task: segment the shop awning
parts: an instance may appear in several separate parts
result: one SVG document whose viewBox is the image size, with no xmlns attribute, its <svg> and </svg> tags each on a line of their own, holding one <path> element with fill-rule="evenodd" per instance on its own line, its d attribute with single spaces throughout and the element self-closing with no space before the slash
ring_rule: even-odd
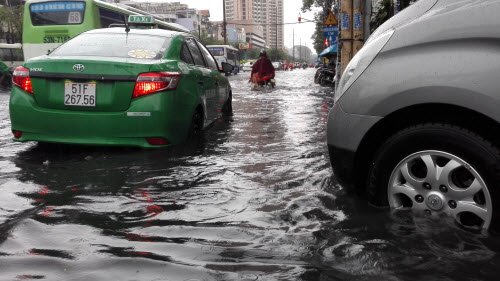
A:
<svg viewBox="0 0 500 281">
<path fill-rule="evenodd" d="M 334 44 L 329 47 L 323 50 L 319 55 L 319 57 L 323 57 L 325 56 L 337 54 L 337 49 L 338 51 L 337 44 Z"/>
</svg>

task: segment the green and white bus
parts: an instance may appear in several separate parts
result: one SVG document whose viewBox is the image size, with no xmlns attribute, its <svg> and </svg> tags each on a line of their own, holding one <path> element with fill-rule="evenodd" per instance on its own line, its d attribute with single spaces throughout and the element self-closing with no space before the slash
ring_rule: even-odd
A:
<svg viewBox="0 0 500 281">
<path fill-rule="evenodd" d="M 117 3 L 110 3 L 98 0 L 27 0 L 25 4 L 23 18 L 23 35 L 22 40 L 24 60 L 27 60 L 33 57 L 46 54 L 70 39 L 83 32 L 94 29 L 108 27 L 113 24 L 124 24 L 129 15 L 151 15 L 146 12 L 132 7 Z M 157 28 L 186 32 L 190 31 L 176 23 L 169 23 L 158 17 L 153 17 Z"/>
<path fill-rule="evenodd" d="M 228 45 L 206 45 L 207 48 L 214 57 L 219 65 L 219 66 L 222 70 L 221 62 L 226 62 L 232 65 L 233 67 L 233 74 L 235 74 L 239 73 L 240 67 L 240 61 L 238 49 L 232 46 Z M 231 73 L 226 73 L 229 74 Z"/>
</svg>

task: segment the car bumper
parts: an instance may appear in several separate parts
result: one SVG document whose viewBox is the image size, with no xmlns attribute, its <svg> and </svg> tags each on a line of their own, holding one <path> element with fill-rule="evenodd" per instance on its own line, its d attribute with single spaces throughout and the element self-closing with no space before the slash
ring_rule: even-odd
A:
<svg viewBox="0 0 500 281">
<path fill-rule="evenodd" d="M 331 165 L 337 180 L 345 187 L 351 189 L 355 187 L 356 181 L 359 177 L 356 170 L 356 161 L 358 150 L 363 139 L 366 134 L 382 117 L 351 114 L 344 112 L 338 102 L 329 112 L 327 127 L 327 141 Z"/>
<path fill-rule="evenodd" d="M 24 92 L 17 87 L 13 87 L 9 105 L 12 131 L 22 131 L 22 136 L 13 140 L 21 142 L 32 141 L 92 145 L 127 146 L 150 147 L 159 147 L 155 145 L 150 145 L 145 138 L 160 137 L 168 140 L 167 146 L 181 142 L 186 138 L 191 121 L 192 111 L 188 105 L 174 105 L 171 93 L 159 93 L 133 100 L 128 110 L 117 112 L 103 112 L 53 109 L 42 108 L 37 105 L 33 96 Z"/>
</svg>

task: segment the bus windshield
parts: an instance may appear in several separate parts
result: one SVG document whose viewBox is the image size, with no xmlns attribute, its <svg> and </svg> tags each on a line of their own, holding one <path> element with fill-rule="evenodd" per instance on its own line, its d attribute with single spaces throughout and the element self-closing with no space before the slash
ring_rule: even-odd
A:
<svg viewBox="0 0 500 281">
<path fill-rule="evenodd" d="M 82 24 L 84 18 L 85 2 L 69 1 L 53 1 L 49 2 L 45 2 L 35 3 L 30 4 L 29 9 L 33 26 L 54 25 Z"/>
</svg>

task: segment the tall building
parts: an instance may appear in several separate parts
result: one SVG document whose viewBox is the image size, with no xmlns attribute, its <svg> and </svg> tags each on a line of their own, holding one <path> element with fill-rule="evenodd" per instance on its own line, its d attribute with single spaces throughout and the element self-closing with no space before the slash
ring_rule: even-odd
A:
<svg viewBox="0 0 500 281">
<path fill-rule="evenodd" d="M 284 48 L 283 5 L 283 0 L 225 0 L 226 19 L 228 23 L 236 23 L 239 21 L 243 21 L 248 22 L 247 25 L 252 25 L 261 26 L 263 30 L 263 39 L 265 40 L 267 47 L 274 48 Z"/>
</svg>

